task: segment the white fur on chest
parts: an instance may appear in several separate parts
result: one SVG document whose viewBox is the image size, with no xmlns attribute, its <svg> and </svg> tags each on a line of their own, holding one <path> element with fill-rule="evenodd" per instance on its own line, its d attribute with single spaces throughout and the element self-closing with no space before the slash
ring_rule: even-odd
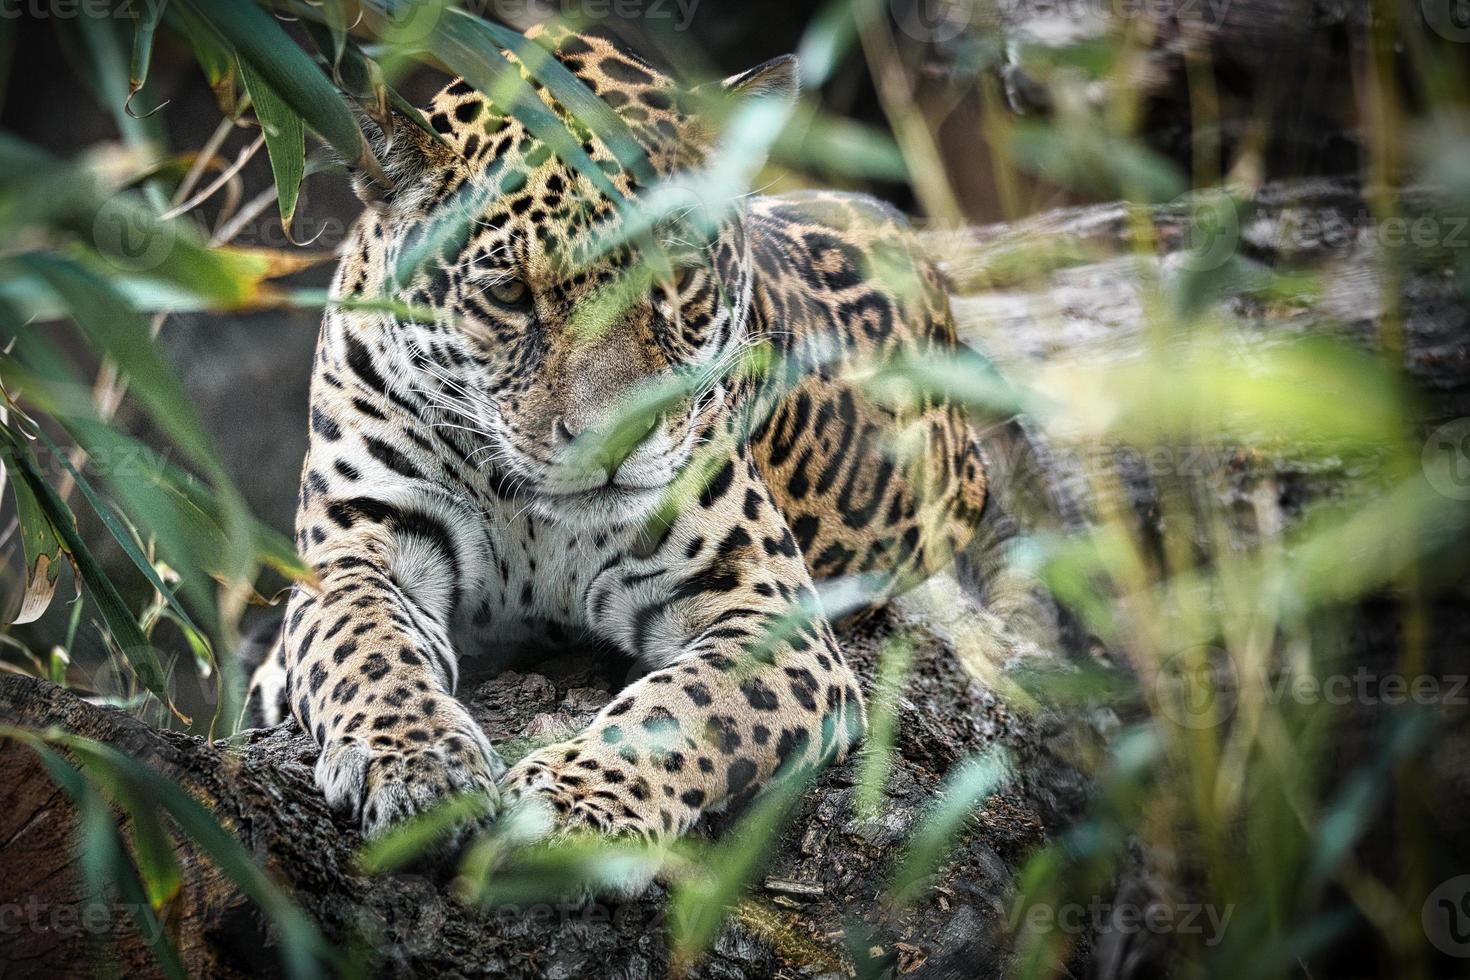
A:
<svg viewBox="0 0 1470 980">
<path fill-rule="evenodd" d="M 566 528 L 523 513 L 487 514 L 487 537 L 491 553 L 480 593 L 465 603 L 456 632 L 465 653 L 492 650 L 513 650 L 599 638 L 615 639 L 589 618 L 585 597 L 597 571 L 626 550 L 631 533 Z"/>
</svg>

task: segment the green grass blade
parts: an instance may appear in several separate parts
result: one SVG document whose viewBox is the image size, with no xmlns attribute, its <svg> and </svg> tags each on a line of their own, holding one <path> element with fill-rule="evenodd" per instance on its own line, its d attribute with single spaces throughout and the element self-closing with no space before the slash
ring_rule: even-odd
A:
<svg viewBox="0 0 1470 980">
<path fill-rule="evenodd" d="M 56 232 L 78 245 L 77 253 L 107 280 L 165 283 L 212 306 L 231 307 L 242 305 L 257 297 L 259 283 L 253 262 L 240 256 L 208 248 L 188 220 L 163 221 L 141 195 L 117 192 L 112 178 L 81 165 L 71 165 L 8 133 L 0 132 L 0 230 L 18 238 L 33 238 L 38 228 Z M 0 285 L 11 295 L 33 293 L 37 278 L 11 266 L 12 258 L 6 258 L 7 267 L 0 276 Z"/>
<path fill-rule="evenodd" d="M 635 139 L 623 118 L 548 50 L 517 31 L 500 24 L 477 18 L 477 27 L 502 47 L 516 56 L 531 76 L 547 88 L 572 115 L 599 137 L 623 168 L 631 173 L 646 187 L 658 180 L 645 151 Z M 469 17 L 474 16 L 457 9 L 449 12 L 450 17 Z"/>
<path fill-rule="evenodd" d="M 938 868 L 974 807 L 980 800 L 994 792 L 1008 779 L 1011 769 L 1006 753 L 999 752 L 974 757 L 946 779 L 945 790 L 939 803 L 924 819 L 923 823 L 913 835 L 902 862 L 889 880 L 890 903 L 895 907 L 903 907 L 917 898 L 927 878 Z"/>
<path fill-rule="evenodd" d="M 346 92 L 369 105 L 366 109 L 381 126 L 392 125 L 387 113 L 395 112 L 409 121 L 441 146 L 448 146 L 442 135 L 432 127 L 419 109 L 411 104 L 386 81 L 384 69 L 377 61 L 368 57 L 358 45 L 347 39 L 339 51 L 331 23 L 330 7 L 322 16 L 326 24 L 309 19 L 316 14 L 311 5 L 303 3 L 292 7 L 293 11 L 303 16 L 305 28 L 319 50 L 330 50 L 335 82 Z"/>
<path fill-rule="evenodd" d="M 128 816 L 131 826 L 137 870 L 151 907 L 157 912 L 178 896 L 182 885 L 182 877 L 172 838 L 164 827 L 159 812 L 142 788 L 111 767 L 89 759 L 84 754 L 83 769 L 95 786 L 101 789 L 108 799 Z"/>
<path fill-rule="evenodd" d="M 166 138 L 160 117 L 138 116 L 127 110 L 132 96 L 128 83 L 131 55 L 128 40 L 120 29 L 121 19 L 113 17 L 86 16 L 74 18 L 58 35 L 64 49 L 75 49 L 71 59 L 76 70 L 87 82 L 101 108 L 109 113 L 124 141 L 130 146 L 156 153 L 165 145 Z"/>
<path fill-rule="evenodd" d="M 520 828 L 505 828 L 498 822 L 492 832 L 479 840 L 463 864 L 457 885 L 466 900 L 485 906 L 527 906 L 563 900 L 579 894 L 616 894 L 626 889 L 630 882 L 647 881 L 661 866 L 667 854 L 662 846 L 592 834 L 579 835 L 550 842 L 531 843 L 524 840 Z"/>
<path fill-rule="evenodd" d="M 341 0 L 316 0 L 328 32 L 328 61 L 331 66 L 334 79 L 340 84 L 339 66 L 348 47 L 348 35 L 347 14 Z"/>
<path fill-rule="evenodd" d="M 224 468 L 212 448 L 192 405 L 173 373 L 160 356 L 145 318 L 131 310 L 108 282 L 70 261 L 32 253 L 14 260 L 23 271 L 42 279 L 64 301 L 71 317 L 97 351 L 113 360 L 130 380 L 134 392 L 164 433 L 214 479 L 224 477 Z"/>
<path fill-rule="evenodd" d="M 43 430 L 38 430 L 38 436 L 55 458 L 59 459 L 94 512 L 126 555 L 145 577 L 151 586 L 166 598 L 173 611 L 195 632 L 200 632 L 199 628 L 159 576 L 156 570 L 138 546 L 136 541 L 124 526 L 111 506 L 101 498 L 89 481 L 74 467 L 68 457 Z M 95 459 L 96 446 L 87 450 Z M 187 571 L 187 565 L 179 564 L 180 571 Z M 201 608 L 208 609 L 208 604 L 201 604 Z"/>
<path fill-rule="evenodd" d="M 229 583 L 253 579 L 250 522 L 245 505 L 208 440 L 191 403 L 173 373 L 160 356 L 144 317 L 130 309 L 124 299 L 102 278 L 76 264 L 50 256 L 31 254 L 14 260 L 22 270 L 45 282 L 65 303 L 71 317 L 96 349 L 111 358 L 131 381 L 134 393 L 163 431 L 198 464 L 221 497 L 224 540 L 230 544 L 221 574 Z"/>
<path fill-rule="evenodd" d="M 881 808 L 893 762 L 902 689 L 909 672 L 913 654 L 912 646 L 905 640 L 895 638 L 886 644 L 880 654 L 877 679 L 869 703 L 869 726 L 861 752 L 862 765 L 855 800 L 858 814 L 866 819 L 876 816 Z"/>
<path fill-rule="evenodd" d="M 358 854 L 358 864 L 369 873 L 378 873 L 403 867 L 426 853 L 452 829 L 474 819 L 489 816 L 491 812 L 490 799 L 482 795 L 459 795 L 445 800 L 426 811 L 415 815 L 396 825 L 383 837 L 367 842 Z"/>
<path fill-rule="evenodd" d="M 502 54 L 500 43 L 488 23 L 473 15 L 451 9 L 440 17 L 429 40 L 430 50 L 450 69 L 518 120 L 562 160 L 583 175 L 610 201 L 621 205 L 623 196 L 581 147 L 582 140 L 550 109 L 544 104 L 520 75 L 517 67 Z"/>
<path fill-rule="evenodd" d="M 793 774 L 777 779 L 754 804 L 748 814 L 718 843 L 705 850 L 696 861 L 711 874 L 678 882 L 670 899 L 670 936 L 676 962 L 687 967 L 699 958 L 715 939 L 731 908 L 773 850 L 773 841 L 810 781 L 801 775 Z"/>
<path fill-rule="evenodd" d="M 203 72 L 221 110 L 225 115 L 233 117 L 236 112 L 236 60 L 232 55 L 228 44 L 215 28 L 199 14 L 181 2 L 166 8 L 165 18 L 170 27 L 189 40 L 195 55 L 195 59 Z"/>
</svg>

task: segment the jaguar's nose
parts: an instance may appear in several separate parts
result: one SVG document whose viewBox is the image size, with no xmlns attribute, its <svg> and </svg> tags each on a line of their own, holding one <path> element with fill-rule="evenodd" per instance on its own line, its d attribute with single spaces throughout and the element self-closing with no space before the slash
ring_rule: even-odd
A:
<svg viewBox="0 0 1470 980">
<path fill-rule="evenodd" d="M 601 470 L 611 480 L 621 466 L 656 430 L 663 418 L 658 415 L 637 415 L 619 419 L 603 426 L 586 426 L 565 417 L 558 418 L 553 427 L 555 438 L 574 464 Z"/>
</svg>

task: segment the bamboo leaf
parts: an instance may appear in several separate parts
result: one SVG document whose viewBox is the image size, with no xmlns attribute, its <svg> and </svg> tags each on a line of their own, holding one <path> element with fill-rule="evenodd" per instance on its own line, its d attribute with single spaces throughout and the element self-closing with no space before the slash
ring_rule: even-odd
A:
<svg viewBox="0 0 1470 980">
<path fill-rule="evenodd" d="M 233 119 L 236 115 L 238 102 L 236 96 L 236 59 L 232 56 L 228 44 L 215 28 L 196 12 L 181 2 L 166 9 L 166 17 L 172 27 L 188 39 L 222 114 Z"/>
<path fill-rule="evenodd" d="M 18 266 L 46 282 L 68 306 L 70 316 L 98 351 L 113 359 L 131 381 L 136 395 L 148 409 L 151 417 L 171 439 L 216 480 L 224 476 L 224 470 L 205 435 L 191 403 L 168 366 L 161 360 L 145 319 L 132 311 L 108 283 L 72 262 L 33 253 L 16 259 Z"/>
<path fill-rule="evenodd" d="M 544 827 L 544 815 L 536 816 L 527 808 L 516 808 L 500 818 L 490 833 L 479 840 L 461 865 L 458 886 L 463 897 L 485 906 L 526 906 L 580 893 L 615 894 L 627 891 L 631 883 L 648 881 L 659 869 L 669 854 L 661 846 L 588 834 L 536 842 L 527 839 L 527 828 L 539 824 Z"/>
<path fill-rule="evenodd" d="M 110 285 L 109 280 L 146 280 L 170 284 L 212 306 L 233 307 L 245 304 L 259 291 L 259 283 L 268 270 L 265 263 L 248 254 L 208 248 L 188 221 L 165 221 L 136 193 L 117 193 L 112 181 L 86 167 L 67 164 L 35 146 L 8 133 L 0 132 L 0 227 L 14 236 L 33 235 L 38 227 L 67 235 L 87 249 L 82 259 L 98 270 L 95 277 Z M 8 295 L 36 285 L 38 277 L 15 274 L 8 268 L 0 283 Z"/>
<path fill-rule="evenodd" d="M 772 783 L 735 829 L 694 863 L 710 870 L 710 874 L 682 881 L 676 886 L 670 899 L 671 940 L 676 964 L 687 967 L 700 957 L 717 935 L 730 910 L 771 851 L 771 843 L 809 781 L 793 773 Z"/>
<path fill-rule="evenodd" d="M 340 85 L 339 66 L 348 45 L 346 12 L 340 0 L 318 0 L 323 19 L 327 27 L 329 40 L 328 51 L 334 79 Z"/>
<path fill-rule="evenodd" d="M 6 385 L 26 391 L 27 402 L 57 419 L 72 440 L 95 460 L 108 461 L 106 476 L 120 504 L 133 521 L 158 540 L 160 555 L 182 574 L 183 588 L 214 627 L 213 612 L 203 587 L 210 576 L 228 577 L 234 544 L 226 533 L 226 505 L 214 491 L 165 459 L 161 453 L 97 420 L 89 398 L 54 348 L 33 330 L 20 336 L 5 372 Z M 203 632 L 168 589 L 112 506 L 102 498 L 84 472 L 76 470 L 44 429 L 35 435 L 61 463 L 118 544 L 154 588 L 168 598 L 171 610 L 194 632 Z M 310 580 L 313 576 L 287 537 L 251 518 L 248 534 L 254 560 L 293 580 Z"/>
<path fill-rule="evenodd" d="M 607 102 L 600 98 L 576 75 L 552 55 L 550 51 L 511 28 L 480 18 L 475 18 L 477 28 L 499 46 L 513 53 L 531 76 L 547 88 L 574 117 L 598 136 L 623 167 L 628 170 L 646 187 L 658 180 L 645 151 L 633 136 L 627 124 Z M 450 17 L 473 18 L 471 14 L 456 9 L 448 12 Z"/>
<path fill-rule="evenodd" d="M 36 498 L 40 508 L 57 531 L 85 586 L 91 594 L 114 640 L 143 686 L 174 711 L 162 666 L 155 651 L 115 587 L 78 534 L 72 513 L 41 474 L 29 447 L 9 429 L 0 428 L 4 436 L 7 465 L 11 473 L 24 481 Z"/>
<path fill-rule="evenodd" d="M 75 51 L 71 59 L 77 71 L 87 82 L 100 106 L 111 115 L 125 143 L 150 154 L 158 152 L 166 141 L 160 119 L 137 115 L 127 110 L 131 95 L 127 82 L 130 73 L 128 40 L 120 29 L 120 17 L 87 16 L 74 18 L 71 30 L 59 32 L 63 47 Z"/>
<path fill-rule="evenodd" d="M 869 726 L 862 750 L 861 774 L 855 800 L 858 813 L 866 819 L 877 815 L 881 807 L 892 766 L 902 693 L 912 660 L 913 652 L 911 644 L 907 640 L 895 639 L 886 644 L 880 653 L 878 676 L 869 700 Z"/>
<path fill-rule="evenodd" d="M 61 565 L 63 544 L 27 483 L 20 474 L 15 474 L 7 481 L 14 495 L 20 535 L 25 559 L 26 585 L 20 610 L 10 622 L 15 625 L 33 622 L 44 613 L 52 601 Z M 7 454 L 5 471 L 8 475 L 15 463 Z"/>
<path fill-rule="evenodd" d="M 352 165 L 365 171 L 375 180 L 388 183 L 343 97 L 317 67 L 307 53 L 295 43 L 266 11 L 256 4 L 230 0 L 182 0 L 217 30 L 234 48 L 241 63 L 250 65 L 297 115 Z"/>
<path fill-rule="evenodd" d="M 149 72 L 155 33 L 167 5 L 167 0 L 142 0 L 132 5 L 136 16 L 130 65 L 128 95 L 123 108 L 132 115 L 131 103 L 133 99 L 144 86 Z M 151 115 L 165 106 L 167 101 L 148 111 L 145 115 Z"/>
<path fill-rule="evenodd" d="M 156 805 L 143 788 L 110 766 L 84 753 L 80 753 L 83 757 L 83 769 L 93 782 L 129 818 L 137 869 L 150 905 L 156 912 L 177 898 L 182 886 L 182 875 L 172 839 L 162 822 Z"/>
<path fill-rule="evenodd" d="M 498 106 L 516 118 L 562 160 L 582 174 L 611 202 L 622 204 L 622 195 L 582 148 L 581 139 L 541 101 L 513 64 L 502 54 L 499 40 L 489 24 L 475 15 L 450 8 L 438 19 L 428 43 L 431 53 L 472 86 L 493 99 Z M 395 9 L 402 0 L 370 0 L 373 6 L 387 10 Z M 558 86 L 552 93 L 562 98 L 564 86 Z"/>
<path fill-rule="evenodd" d="M 71 463 L 66 454 L 61 451 L 43 430 L 38 430 L 38 436 L 54 456 L 58 458 L 100 520 L 124 552 L 145 577 L 153 588 L 166 598 L 178 616 L 194 631 L 199 630 L 172 592 L 160 578 L 154 566 L 141 551 L 133 537 L 121 523 L 110 505 L 103 501 L 89 482 Z M 178 567 L 187 568 L 171 550 L 169 555 Z M 95 459 L 98 446 L 84 447 Z M 199 608 L 209 610 L 209 603 L 201 601 Z M 184 580 L 187 586 L 191 581 L 187 573 Z M 128 481 L 114 481 L 121 484 Z"/>
<path fill-rule="evenodd" d="M 279 947 L 288 975 L 305 979 L 321 976 L 321 965 L 332 960 L 334 954 L 315 926 L 267 874 L 242 844 L 218 822 L 212 813 L 176 783 L 146 765 L 108 745 L 67 733 L 56 733 L 51 740 L 92 759 L 132 781 L 171 816 L 185 834 L 205 852 L 218 869 L 269 916 L 281 935 Z"/>
<path fill-rule="evenodd" d="M 394 124 L 393 113 L 403 116 L 440 145 L 448 146 L 442 135 L 431 126 L 421 111 L 386 82 L 384 70 L 377 60 L 367 57 L 358 45 L 348 40 L 340 52 L 334 55 L 334 80 L 345 91 L 360 101 L 368 103 L 367 113 L 390 135 Z M 331 33 L 330 24 L 326 26 L 306 19 L 305 27 L 320 49 L 335 50 L 336 43 Z M 303 10 L 308 13 L 311 9 L 308 4 Z"/>
<path fill-rule="evenodd" d="M 101 900 L 109 883 L 117 888 L 121 901 L 130 909 L 139 935 L 147 942 L 165 976 L 184 980 L 188 976 L 152 905 L 132 863 L 128 858 L 113 816 L 97 791 L 78 771 L 33 733 L 9 730 L 2 733 L 26 743 L 38 756 L 55 784 L 72 799 L 79 812 L 78 837 L 84 874 L 94 894 Z"/>
<path fill-rule="evenodd" d="M 396 825 L 383 837 L 367 842 L 358 855 L 358 863 L 367 873 L 374 874 L 398 869 L 428 852 L 452 830 L 474 820 L 491 816 L 491 800 L 483 795 L 466 794 L 448 798 L 424 812 L 419 813 Z"/>
<path fill-rule="evenodd" d="M 243 59 L 240 63 L 241 76 L 264 135 L 275 184 L 282 227 L 289 239 L 301 183 L 305 174 L 305 141 L 302 117 L 288 107 L 271 86 Z"/>
<path fill-rule="evenodd" d="M 388 89 L 380 66 L 365 55 L 355 44 L 348 44 L 334 56 L 334 80 L 346 92 L 362 103 L 366 103 L 366 111 L 385 132 L 391 135 L 393 123 L 390 115 Z M 320 46 L 336 47 L 329 29 L 308 20 L 306 24 L 307 31 Z"/>
</svg>

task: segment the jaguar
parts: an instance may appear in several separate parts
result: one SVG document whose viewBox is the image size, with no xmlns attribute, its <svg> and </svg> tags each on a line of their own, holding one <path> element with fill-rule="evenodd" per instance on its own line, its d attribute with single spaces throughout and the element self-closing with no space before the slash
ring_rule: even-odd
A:
<svg viewBox="0 0 1470 980">
<path fill-rule="evenodd" d="M 546 66 L 509 54 L 542 108 L 574 137 L 570 151 L 461 79 L 439 91 L 417 125 L 374 133 L 386 180 L 355 178 L 366 205 L 344 246 L 315 356 L 295 540 L 315 579 L 292 590 L 277 640 L 251 677 L 250 705 L 264 724 L 292 717 L 320 746 L 314 776 L 327 801 L 372 836 L 456 793 L 482 794 L 493 813 L 539 806 L 549 833 L 594 832 L 657 841 L 686 833 L 703 815 L 744 804 L 784 772 L 803 772 L 848 754 L 865 730 L 865 702 L 832 627 L 942 569 L 970 541 L 988 495 L 977 435 L 962 407 L 904 383 L 906 365 L 961 352 L 943 278 L 897 210 L 862 194 L 813 191 L 775 195 L 698 193 L 699 177 L 751 155 L 714 118 L 713 95 L 739 107 L 796 105 L 799 73 L 791 55 L 697 88 L 612 37 L 561 29 L 532 30 L 525 37 L 618 115 L 642 157 L 641 171 L 613 137 L 593 131 L 543 84 Z M 455 694 L 463 658 L 488 658 L 491 665 L 580 644 L 610 646 L 633 660 L 638 672 L 583 731 L 505 766 Z"/>
</svg>

